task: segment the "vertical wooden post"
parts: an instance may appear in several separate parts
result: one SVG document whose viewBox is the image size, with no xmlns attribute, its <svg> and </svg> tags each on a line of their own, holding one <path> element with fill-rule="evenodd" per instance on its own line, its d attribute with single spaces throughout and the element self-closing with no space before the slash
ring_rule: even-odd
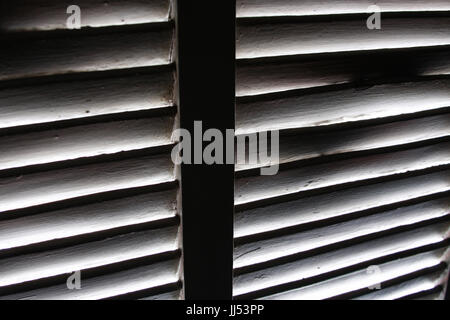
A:
<svg viewBox="0 0 450 320">
<path fill-rule="evenodd" d="M 226 138 L 226 129 L 234 129 L 235 117 L 235 0 L 218 1 L 204 0 L 178 0 L 176 5 L 177 43 L 176 48 L 179 90 L 178 96 L 180 115 L 180 127 L 189 131 L 193 140 L 202 138 L 194 136 L 194 121 L 202 121 L 203 132 L 209 129 L 218 129 Z M 207 299 L 222 300 L 232 298 L 233 217 L 234 209 L 234 164 L 217 164 L 209 165 L 203 164 L 183 164 L 181 170 L 183 245 L 185 298 L 189 300 Z M 192 148 L 192 158 L 194 158 L 194 148 Z"/>
</svg>

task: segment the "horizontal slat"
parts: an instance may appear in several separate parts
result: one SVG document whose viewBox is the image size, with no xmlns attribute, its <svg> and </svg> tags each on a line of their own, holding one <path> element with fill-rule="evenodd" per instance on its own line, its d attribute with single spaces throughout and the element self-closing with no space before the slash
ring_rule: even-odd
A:
<svg viewBox="0 0 450 320">
<path fill-rule="evenodd" d="M 441 262 L 448 262 L 449 258 L 449 249 L 440 249 L 433 251 L 424 253 L 378 265 L 380 269 L 381 273 L 371 273 L 366 270 L 362 270 L 321 282 L 312 285 L 282 293 L 265 297 L 264 299 L 301 300 L 306 299 L 310 300 L 325 299 L 370 287 L 388 281 L 429 268 L 438 266 Z"/>
<path fill-rule="evenodd" d="M 448 223 L 444 223 L 377 239 L 333 251 L 307 258 L 248 273 L 235 276 L 233 294 L 237 296 L 301 280 L 305 280 L 317 276 L 391 255 L 441 242 L 450 236 L 449 232 L 450 228 Z"/>
<path fill-rule="evenodd" d="M 376 119 L 437 109 L 450 106 L 450 80 L 437 80 L 411 83 L 376 85 L 364 90 L 358 89 L 350 89 L 282 98 L 276 98 L 269 100 L 244 103 L 238 103 L 236 109 L 236 134 L 246 134 L 264 131 L 324 126 L 366 120 Z"/>
<path fill-rule="evenodd" d="M 445 199 L 432 201 L 413 206 L 401 208 L 386 212 L 352 220 L 345 222 L 303 232 L 274 239 L 260 241 L 246 245 L 237 246 L 236 250 L 236 254 L 246 252 L 248 248 L 253 248 L 257 245 L 268 244 L 268 246 L 263 245 L 258 254 L 263 254 L 264 251 L 269 252 L 273 250 L 270 246 L 282 246 L 285 244 L 289 248 L 295 244 L 295 253 L 298 253 L 310 250 L 348 240 L 388 230 L 421 222 L 444 217 L 450 214 L 450 197 Z M 240 226 L 236 226 L 237 231 L 234 232 L 239 234 Z M 246 228 L 256 227 L 250 225 Z"/>
<path fill-rule="evenodd" d="M 0 287 L 8 286 L 45 278 L 108 265 L 138 258 L 150 256 L 168 252 L 172 252 L 178 249 L 178 227 L 164 229 L 147 231 L 118 236 L 100 241 L 87 243 L 61 249 L 39 253 L 28 254 L 0 260 Z"/>
<path fill-rule="evenodd" d="M 429 0 L 425 2 L 421 0 L 404 0 L 400 1 L 392 0 L 383 0 L 379 1 L 367 0 L 349 0 L 345 1 L 323 0 L 304 0 L 300 1 L 296 0 L 237 0 L 237 17 L 254 17 L 277 16 L 303 16 L 320 15 L 341 14 L 366 13 L 370 5 L 375 5 L 379 6 L 382 12 L 403 12 L 426 11 L 443 11 L 450 10 L 450 3 L 446 0 Z"/>
<path fill-rule="evenodd" d="M 268 63 L 258 63 L 238 64 L 236 78 L 236 93 L 237 97 L 272 93 L 290 90 L 303 89 L 349 83 L 364 80 L 379 80 L 383 81 L 392 76 L 408 78 L 414 76 L 450 75 L 450 51 L 442 49 L 442 51 L 420 50 L 414 50 L 414 52 L 392 52 L 380 54 L 372 54 L 362 53 L 357 56 L 350 57 L 324 58 L 311 61 L 287 62 L 280 61 Z"/>
<path fill-rule="evenodd" d="M 174 126 L 174 117 L 161 117 L 159 118 L 149 118 L 138 120 L 118 121 L 86 125 L 10 136 L 0 137 L 0 170 L 20 167 L 95 156 L 167 145 L 172 144 L 172 130 Z"/>
<path fill-rule="evenodd" d="M 170 284 L 176 284 L 179 280 L 179 260 L 173 260 L 164 262 L 107 275 L 94 278 L 86 279 L 81 278 L 81 289 L 77 290 L 68 290 L 66 284 L 6 296 L 0 297 L 1 300 L 95 300 L 109 298 Z"/>
<path fill-rule="evenodd" d="M 420 148 L 355 158 L 312 166 L 302 166 L 294 169 L 281 171 L 276 176 L 256 176 L 240 178 L 236 181 L 235 204 L 239 205 L 271 198 L 343 184 L 390 176 L 450 164 L 450 142 L 446 142 Z"/>
<path fill-rule="evenodd" d="M 0 179 L 0 210 L 5 211 L 25 208 L 38 205 L 104 192 L 171 182 L 175 180 L 174 166 L 169 155 L 160 155 L 156 156 L 149 156 L 105 163 L 101 163 L 31 174 L 15 177 Z"/>
<path fill-rule="evenodd" d="M 176 208 L 176 190 L 157 192 L 109 201 L 34 215 L 4 221 L 0 221 L 0 250 L 10 249 L 53 240 L 66 238 L 128 226 L 146 223 L 175 217 L 177 213 Z"/>
<path fill-rule="evenodd" d="M 156 295 L 151 296 L 139 299 L 140 300 L 181 300 L 181 291 L 179 290 L 177 291 L 175 291 L 167 293 Z"/>
<path fill-rule="evenodd" d="M 354 20 L 321 22 L 275 23 L 270 22 L 255 24 L 238 24 L 237 37 L 237 49 L 236 53 L 238 59 L 248 59 L 281 56 L 340 52 L 422 47 L 446 45 L 450 44 L 450 18 L 383 18 L 381 24 L 381 30 L 371 30 L 366 27 L 366 17 Z"/>
<path fill-rule="evenodd" d="M 431 290 L 437 287 L 446 283 L 448 270 L 447 268 L 446 270 L 434 273 L 401 283 L 397 285 L 380 290 L 376 290 L 373 292 L 356 298 L 356 300 L 391 300 L 400 299 L 412 295 Z"/>
<path fill-rule="evenodd" d="M 173 30 L 169 26 L 164 29 L 126 33 L 117 33 L 95 34 L 71 36 L 67 33 L 66 37 L 54 38 L 29 39 L 26 41 L 14 39 L 3 41 L 4 50 L 0 51 L 0 80 L 7 80 L 12 79 L 79 72 L 87 72 L 161 65 L 171 64 L 171 51 Z"/>
<path fill-rule="evenodd" d="M 415 119 L 365 127 L 329 133 L 311 133 L 303 135 L 280 137 L 279 144 L 279 162 L 280 164 L 332 155 L 397 146 L 450 136 L 450 114 L 440 114 L 442 115 L 432 116 Z M 236 165 L 236 170 L 239 171 L 270 165 L 269 161 L 260 161 L 255 163 L 239 164 Z M 261 149 L 256 151 L 251 155 L 256 155 Z"/>
<path fill-rule="evenodd" d="M 101 79 L 64 82 L 4 89 L 0 90 L 0 128 L 6 128 L 65 120 L 84 118 L 95 116 L 168 107 L 172 105 L 173 76 L 170 71 L 145 75 L 126 76 Z"/>
<path fill-rule="evenodd" d="M 169 21 L 169 0 L 149 0 L 145 1 L 139 0 L 77 0 L 76 3 L 81 9 L 81 27 L 99 27 L 117 25 L 122 25 Z M 0 30 L 5 31 L 29 31 L 42 30 L 67 29 L 66 21 L 71 14 L 67 14 L 67 8 L 74 3 L 70 1 L 46 0 L 35 1 L 31 0 L 16 0 L 12 1 L 5 1 L 0 7 L 2 10 L 0 26 Z"/>
<path fill-rule="evenodd" d="M 269 230 L 274 230 L 290 226 L 295 226 L 344 216 L 356 212 L 375 208 L 450 190 L 450 171 L 444 171 L 426 175 L 403 179 L 361 187 L 353 188 L 321 195 L 245 211 L 237 213 L 235 217 L 235 236 L 240 237 L 259 233 Z M 235 250 L 235 257 L 234 264 L 235 268 L 243 267 L 294 254 L 303 251 L 302 241 L 298 242 L 297 237 L 302 238 L 300 233 L 255 242 L 238 246 Z"/>
</svg>

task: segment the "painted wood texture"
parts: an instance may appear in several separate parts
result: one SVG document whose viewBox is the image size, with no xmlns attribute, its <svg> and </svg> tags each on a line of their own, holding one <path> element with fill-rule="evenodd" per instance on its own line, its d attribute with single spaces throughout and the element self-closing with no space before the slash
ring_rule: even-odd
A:
<svg viewBox="0 0 450 320">
<path fill-rule="evenodd" d="M 449 170 L 414 177 L 410 177 L 392 181 L 342 190 L 292 201 L 274 204 L 237 213 L 235 219 L 237 235 L 257 233 L 261 230 L 270 230 L 291 226 L 323 221 L 333 218 L 347 216 L 355 213 L 422 197 L 450 190 Z M 301 234 L 289 234 L 274 238 L 261 240 L 241 245 L 236 247 L 234 264 L 235 268 L 239 268 L 295 254 L 302 251 L 302 241 L 296 241 L 297 237 L 301 238 Z"/>
<path fill-rule="evenodd" d="M 382 12 L 411 12 L 446 11 L 450 10 L 450 5 L 448 1 L 444 0 L 429 0 L 426 2 L 419 0 L 404 0 L 400 1 L 392 0 L 336 0 L 304 0 L 300 1 L 296 0 L 237 0 L 237 18 L 248 17 L 283 16 L 301 16 L 342 14 L 363 13 L 368 12 L 368 7 L 372 5 L 378 5 Z"/>
<path fill-rule="evenodd" d="M 450 18 L 384 18 L 382 28 L 374 31 L 367 28 L 365 18 L 357 20 L 322 22 L 275 23 L 271 22 L 261 23 L 238 24 L 237 35 L 237 59 L 249 59 L 270 57 L 341 52 L 365 51 L 369 50 L 392 49 L 450 45 Z"/>
<path fill-rule="evenodd" d="M 449 257 L 448 253 L 450 249 L 439 249 L 437 250 L 415 255 L 381 264 L 377 266 L 383 271 L 375 277 L 365 269 L 317 283 L 305 287 L 266 297 L 263 299 L 276 299 L 289 300 L 293 299 L 297 300 L 306 299 L 313 300 L 331 298 L 346 293 L 370 287 L 386 281 L 393 280 L 425 269 L 434 267 L 449 261 Z"/>
<path fill-rule="evenodd" d="M 169 21 L 170 0 L 110 0 L 106 1 L 102 0 L 79 0 L 75 3 L 80 7 L 81 13 L 81 27 L 102 27 L 135 24 L 163 22 Z M 2 12 L 0 22 L 0 31 L 16 32 L 46 30 L 67 29 L 66 21 L 70 15 L 66 13 L 69 6 L 75 4 L 73 1 L 49 0 L 17 0 L 5 2 L 0 5 Z"/>
<path fill-rule="evenodd" d="M 5 80 L 81 72 L 89 72 L 164 65 L 171 63 L 171 52 L 173 29 L 168 26 L 158 30 L 147 30 L 131 32 L 95 33 L 76 34 L 75 30 L 73 36 L 51 38 L 47 37 L 33 38 L 22 40 L 13 38 L 3 41 L 3 48 L 0 52 L 0 80 Z"/>
<path fill-rule="evenodd" d="M 144 290 L 177 283 L 180 277 L 179 264 L 178 258 L 176 259 L 141 267 L 101 276 L 84 280 L 80 290 L 68 290 L 66 284 L 33 290 L 21 293 L 0 297 L 1 300 L 96 300 L 109 298 Z"/>
<path fill-rule="evenodd" d="M 350 267 L 359 264 L 368 263 L 373 260 L 391 256 L 399 253 L 433 244 L 440 243 L 449 237 L 449 228 L 447 223 L 443 223 L 383 237 L 354 245 L 348 246 L 324 253 L 290 262 L 284 263 L 271 267 L 247 273 L 236 275 L 234 281 L 234 296 L 241 296 L 252 292 L 256 296 L 267 289 L 297 281 L 306 280 L 318 276 Z"/>
</svg>

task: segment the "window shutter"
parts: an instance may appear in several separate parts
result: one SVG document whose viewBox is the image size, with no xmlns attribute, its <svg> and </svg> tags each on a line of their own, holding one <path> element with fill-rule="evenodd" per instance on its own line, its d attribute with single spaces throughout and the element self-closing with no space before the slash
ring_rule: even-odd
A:
<svg viewBox="0 0 450 320">
<path fill-rule="evenodd" d="M 81 30 L 66 30 L 68 1 L 46 0 L 36 1 L 21 0 L 2 3 L 0 71 L 0 294 L 2 299 L 106 299 L 110 298 L 179 299 L 180 263 L 177 198 L 178 190 L 176 170 L 171 160 L 172 133 L 177 124 L 173 95 L 174 73 L 172 52 L 174 32 L 170 0 L 127 1 L 117 0 L 104 1 L 80 0 L 76 2 L 81 9 Z M 66 279 L 81 270 L 81 289 L 68 290 Z"/>
<path fill-rule="evenodd" d="M 280 172 L 273 176 L 260 176 L 257 169 L 265 164 L 237 164 L 235 207 L 234 297 L 266 299 L 323 299 L 344 298 L 377 299 L 423 298 L 443 299 L 448 276 L 450 221 L 450 128 L 450 58 L 450 3 L 444 0 L 418 1 L 376 1 L 381 10 L 381 30 L 369 30 L 366 23 L 373 1 L 353 0 L 347 1 L 237 0 L 237 78 L 236 135 L 243 135 L 280 129 Z"/>
</svg>

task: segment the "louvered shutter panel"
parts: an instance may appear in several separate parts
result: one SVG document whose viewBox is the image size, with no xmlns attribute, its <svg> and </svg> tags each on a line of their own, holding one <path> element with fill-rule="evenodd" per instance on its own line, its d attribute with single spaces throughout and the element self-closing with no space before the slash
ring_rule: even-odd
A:
<svg viewBox="0 0 450 320">
<path fill-rule="evenodd" d="M 15 0 L 2 3 L 0 71 L 0 294 L 2 299 L 102 299 L 115 298 L 160 299 L 178 299 L 180 295 L 178 193 L 176 170 L 169 155 L 173 144 L 172 132 L 176 125 L 176 110 L 173 99 L 174 73 L 172 54 L 174 31 L 169 0 L 126 1 L 122 0 L 97 1 L 89 0 L 75 1 L 81 9 L 81 30 L 66 29 L 68 1 L 44 0 L 37 1 Z M 68 290 L 66 279 L 76 271 L 81 271 L 81 289 Z"/>
<path fill-rule="evenodd" d="M 383 299 L 418 298 L 443 299 L 448 276 L 450 221 L 450 145 L 448 138 L 450 134 L 450 49 L 450 2 L 445 0 L 367 1 L 237 0 L 237 78 L 236 135 L 242 135 L 280 129 L 280 172 L 273 176 L 260 176 L 257 168 L 268 163 L 237 165 L 235 215 L 234 298 L 283 299 L 329 299 L 338 298 Z M 366 25 L 368 7 L 373 3 L 381 8 L 381 30 L 369 30 Z"/>
</svg>

